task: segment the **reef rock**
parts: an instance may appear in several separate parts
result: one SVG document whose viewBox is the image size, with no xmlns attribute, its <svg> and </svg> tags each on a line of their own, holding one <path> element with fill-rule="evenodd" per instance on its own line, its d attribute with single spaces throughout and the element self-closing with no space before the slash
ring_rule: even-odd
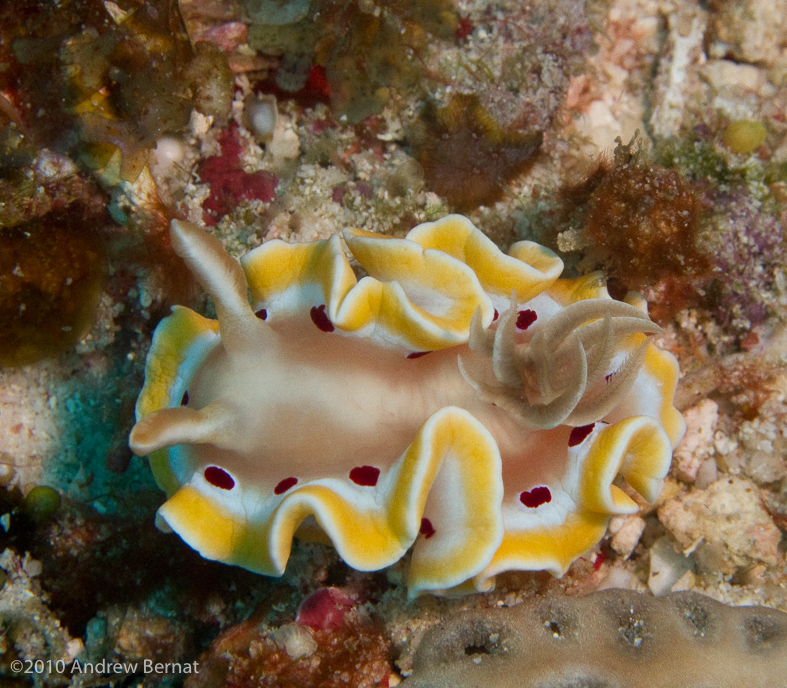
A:
<svg viewBox="0 0 787 688">
<path fill-rule="evenodd" d="M 468 611 L 433 627 L 425 636 L 415 655 L 413 673 L 400 688 L 467 688 L 479 686 L 502 688 L 580 688 L 664 687 L 699 688 L 778 687 L 787 685 L 787 614 L 762 607 L 728 607 L 696 593 L 679 593 L 656 599 L 627 590 L 606 590 L 581 598 L 536 598 L 513 608 Z"/>
</svg>

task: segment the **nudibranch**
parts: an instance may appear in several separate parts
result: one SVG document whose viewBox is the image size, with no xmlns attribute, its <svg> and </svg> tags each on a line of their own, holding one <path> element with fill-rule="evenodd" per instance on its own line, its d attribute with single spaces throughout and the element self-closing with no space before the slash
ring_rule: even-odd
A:
<svg viewBox="0 0 787 688">
<path fill-rule="evenodd" d="M 413 228 L 403 240 L 352 228 L 344 233 L 345 243 L 367 275 L 358 280 L 337 237 L 298 245 L 272 239 L 235 261 L 208 232 L 186 222 L 172 221 L 171 242 L 215 304 L 217 321 L 178 306 L 155 330 L 129 445 L 137 455 L 148 455 L 156 481 L 169 497 L 158 511 L 158 527 L 172 530 L 205 557 L 276 577 L 284 572 L 294 537 L 331 542 L 346 563 L 366 572 L 389 566 L 411 549 L 407 578 L 409 594 L 489 591 L 497 573 L 512 570 L 547 570 L 558 576 L 604 536 L 610 516 L 637 512 L 621 481 L 652 502 L 658 495 L 686 423 L 672 403 L 679 373 L 675 358 L 649 341 L 661 329 L 649 319 L 644 299 L 635 293 L 613 301 L 599 273 L 565 280 L 559 256 L 533 242 L 519 241 L 505 254 L 464 216 L 452 215 Z"/>
</svg>

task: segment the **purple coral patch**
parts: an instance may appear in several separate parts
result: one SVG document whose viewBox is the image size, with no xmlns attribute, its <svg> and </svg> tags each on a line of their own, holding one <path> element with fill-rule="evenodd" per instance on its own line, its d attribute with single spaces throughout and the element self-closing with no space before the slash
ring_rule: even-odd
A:
<svg viewBox="0 0 787 688">
<path fill-rule="evenodd" d="M 551 502 L 552 498 L 551 492 L 547 486 L 539 486 L 530 490 L 520 493 L 519 498 L 520 502 L 525 506 L 529 508 L 536 508 L 546 503 Z"/>
</svg>

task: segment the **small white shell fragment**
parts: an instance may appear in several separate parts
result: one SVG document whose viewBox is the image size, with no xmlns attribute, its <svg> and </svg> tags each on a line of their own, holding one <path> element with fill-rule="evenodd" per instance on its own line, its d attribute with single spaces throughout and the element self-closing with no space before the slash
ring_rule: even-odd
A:
<svg viewBox="0 0 787 688">
<path fill-rule="evenodd" d="M 695 481 L 702 461 L 712 453 L 714 437 L 718 420 L 718 405 L 710 399 L 705 399 L 685 412 L 684 416 L 687 423 L 687 434 L 674 452 L 674 463 L 675 471 L 680 479 L 690 483 Z"/>
<path fill-rule="evenodd" d="M 716 461 L 714 458 L 709 458 L 702 462 L 697 473 L 695 484 L 699 489 L 704 489 L 706 488 L 718 479 L 718 469 Z"/>
<path fill-rule="evenodd" d="M 251 95 L 244 100 L 243 122 L 259 143 L 266 143 L 272 141 L 278 120 L 277 102 L 275 97 L 270 95 L 259 96 Z"/>
<path fill-rule="evenodd" d="M 657 597 L 668 594 L 685 573 L 692 568 L 691 560 L 675 550 L 669 537 L 664 536 L 655 542 L 650 551 L 650 572 L 648 585 L 652 593 Z"/>
<path fill-rule="evenodd" d="M 645 523 L 644 519 L 637 515 L 631 515 L 624 518 L 622 525 L 613 536 L 610 543 L 613 550 L 619 554 L 625 559 L 629 558 L 639 542 L 640 538 L 645 527 Z"/>
<path fill-rule="evenodd" d="M 311 656 L 317 650 L 317 644 L 310 632 L 305 626 L 297 623 L 289 623 L 280 627 L 273 632 L 272 636 L 277 645 L 283 648 L 293 660 L 297 660 Z"/>
<path fill-rule="evenodd" d="M 600 583 L 597 588 L 598 591 L 609 589 L 635 589 L 637 581 L 636 576 L 625 568 L 612 568 L 605 578 Z"/>
</svg>

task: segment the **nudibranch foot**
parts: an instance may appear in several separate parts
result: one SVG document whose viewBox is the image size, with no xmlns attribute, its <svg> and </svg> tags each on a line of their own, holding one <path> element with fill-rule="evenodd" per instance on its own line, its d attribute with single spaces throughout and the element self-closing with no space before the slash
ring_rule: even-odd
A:
<svg viewBox="0 0 787 688">
<path fill-rule="evenodd" d="M 358 570 L 378 570 L 412 551 L 406 583 L 412 596 L 426 592 L 449 594 L 489 590 L 500 571 L 544 569 L 558 575 L 602 538 L 611 515 L 634 513 L 636 505 L 617 484 L 621 477 L 647 500 L 656 499 L 685 425 L 672 402 L 679 371 L 673 356 L 656 348 L 648 338 L 661 330 L 649 320 L 643 299 L 632 293 L 623 303 L 611 300 L 598 273 L 574 280 L 560 279 L 563 264 L 556 255 L 532 242 L 515 243 L 506 256 L 465 217 L 455 215 L 416 227 L 402 240 L 355 229 L 344 233 L 348 248 L 368 274 L 358 281 L 337 237 L 301 245 L 271 240 L 235 262 L 206 231 L 185 222 L 172 222 L 172 245 L 216 304 L 218 322 L 177 306 L 155 331 L 129 445 L 138 455 L 148 454 L 156 480 L 169 497 L 157 514 L 160 527 L 173 530 L 204 556 L 268 575 L 284 573 L 294 536 L 330 540 L 343 560 Z"/>
</svg>

